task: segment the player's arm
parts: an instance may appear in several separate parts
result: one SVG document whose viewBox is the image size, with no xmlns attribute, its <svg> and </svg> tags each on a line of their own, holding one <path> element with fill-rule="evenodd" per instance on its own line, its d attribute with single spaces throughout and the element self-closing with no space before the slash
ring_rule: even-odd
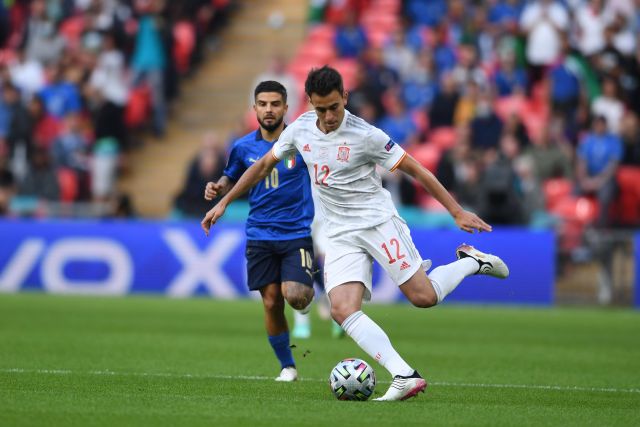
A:
<svg viewBox="0 0 640 427">
<path fill-rule="evenodd" d="M 219 196 L 223 196 L 228 193 L 235 183 L 228 176 L 224 175 L 216 182 L 209 182 L 206 184 L 204 196 L 205 199 L 210 201 Z"/>
<path fill-rule="evenodd" d="M 396 167 L 412 177 L 420 183 L 422 187 L 426 190 L 444 206 L 453 217 L 458 227 L 465 231 L 473 233 L 475 230 L 480 231 L 491 231 L 491 226 L 486 223 L 476 215 L 474 213 L 464 210 L 431 172 L 425 168 L 411 156 L 405 153 L 404 157 L 400 161 Z"/>
<path fill-rule="evenodd" d="M 208 211 L 200 225 L 208 236 L 210 228 L 219 218 L 223 216 L 227 206 L 232 202 L 254 186 L 268 175 L 279 160 L 270 151 L 245 171 L 236 183 L 230 189 L 226 194 L 212 209 Z"/>
</svg>

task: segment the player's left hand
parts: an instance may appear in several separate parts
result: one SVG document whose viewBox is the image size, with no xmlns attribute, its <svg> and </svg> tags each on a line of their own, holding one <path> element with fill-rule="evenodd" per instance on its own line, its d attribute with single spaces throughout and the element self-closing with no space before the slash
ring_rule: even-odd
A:
<svg viewBox="0 0 640 427">
<path fill-rule="evenodd" d="M 455 221 L 459 228 L 466 232 L 473 233 L 476 231 L 481 232 L 485 231 L 488 232 L 492 231 L 492 227 L 481 219 L 475 214 L 466 210 L 462 210 L 458 215 L 454 216 Z"/>
<path fill-rule="evenodd" d="M 209 235 L 210 229 L 217 221 L 221 217 L 224 215 L 226 207 L 223 203 L 218 203 L 211 209 L 207 212 L 204 218 L 201 222 L 201 226 L 207 236 Z"/>
</svg>

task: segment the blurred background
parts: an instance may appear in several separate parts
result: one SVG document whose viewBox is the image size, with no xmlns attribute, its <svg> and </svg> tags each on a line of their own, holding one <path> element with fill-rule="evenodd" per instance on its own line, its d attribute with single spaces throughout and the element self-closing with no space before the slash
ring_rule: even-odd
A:
<svg viewBox="0 0 640 427">
<path fill-rule="evenodd" d="M 246 203 L 236 203 L 213 240 L 204 240 L 197 223 L 212 205 L 202 199 L 205 182 L 220 178 L 232 140 L 257 128 L 251 94 L 257 81 L 280 80 L 289 90 L 289 123 L 308 108 L 303 82 L 311 67 L 328 64 L 341 71 L 349 94 L 348 110 L 384 130 L 441 180 L 460 202 L 496 227 L 496 237 L 487 237 L 490 248 L 521 268 L 501 295 L 468 296 L 470 301 L 552 304 L 640 305 L 638 287 L 640 200 L 640 0 L 307 0 L 182 0 L 0 0 L 0 290 L 41 289 L 52 292 L 108 293 L 157 292 L 180 296 L 204 294 L 227 298 L 246 294 L 240 263 Z M 456 245 L 463 238 L 441 206 L 406 177 L 381 173 L 384 183 L 412 228 L 418 247 L 437 261 L 442 245 L 433 244 L 435 236 Z M 381 301 L 397 300 L 396 287 L 381 293 Z M 383 277 L 375 283 L 386 290 Z"/>
</svg>

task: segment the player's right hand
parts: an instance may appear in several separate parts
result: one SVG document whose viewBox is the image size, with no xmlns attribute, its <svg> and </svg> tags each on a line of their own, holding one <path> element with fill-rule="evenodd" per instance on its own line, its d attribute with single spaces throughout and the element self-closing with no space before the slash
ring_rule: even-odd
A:
<svg viewBox="0 0 640 427">
<path fill-rule="evenodd" d="M 205 189 L 204 198 L 209 201 L 214 199 L 218 194 L 222 186 L 217 183 L 212 182 L 208 182 L 206 185 Z"/>
<path fill-rule="evenodd" d="M 201 226 L 207 236 L 208 237 L 211 226 L 215 224 L 219 218 L 223 216 L 225 212 L 226 207 L 224 203 L 218 203 L 211 209 L 207 213 L 201 222 Z"/>
</svg>

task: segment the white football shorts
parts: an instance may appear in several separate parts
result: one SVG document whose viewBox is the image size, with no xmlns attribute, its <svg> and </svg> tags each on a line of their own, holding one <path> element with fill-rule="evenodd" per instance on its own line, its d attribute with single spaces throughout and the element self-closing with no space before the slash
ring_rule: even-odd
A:
<svg viewBox="0 0 640 427">
<path fill-rule="evenodd" d="M 374 258 L 384 268 L 389 276 L 398 286 L 409 280 L 416 271 L 421 268 L 422 259 L 411 238 L 409 229 L 403 219 L 394 216 L 386 222 L 371 228 L 356 230 L 338 236 L 328 237 L 326 242 L 325 275 L 325 289 L 328 294 L 333 288 L 348 282 L 362 282 L 366 288 L 364 299 L 371 300 L 373 263 Z"/>
</svg>

